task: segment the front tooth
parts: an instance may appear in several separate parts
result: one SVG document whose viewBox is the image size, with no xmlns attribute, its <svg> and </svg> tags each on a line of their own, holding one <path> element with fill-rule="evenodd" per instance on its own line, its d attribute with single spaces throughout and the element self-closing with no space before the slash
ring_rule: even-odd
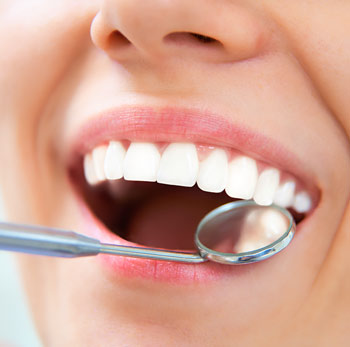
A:
<svg viewBox="0 0 350 347">
<path fill-rule="evenodd" d="M 311 199 L 308 193 L 304 192 L 299 192 L 301 193 L 296 194 L 293 205 L 293 208 L 299 213 L 304 213 L 310 210 L 312 202 L 311 203 Z"/>
<path fill-rule="evenodd" d="M 196 183 L 198 172 L 199 162 L 195 145 L 190 143 L 171 143 L 165 150 L 161 158 L 157 178 L 158 183 L 191 187 Z"/>
<path fill-rule="evenodd" d="M 228 163 L 227 156 L 225 151 L 221 149 L 214 149 L 210 154 L 205 160 L 200 163 L 198 176 L 197 180 L 197 184 L 201 190 L 211 192 L 222 192 L 225 188 L 227 180 L 228 168 Z"/>
<path fill-rule="evenodd" d="M 89 153 L 84 156 L 84 172 L 86 180 L 90 185 L 94 185 L 99 182 L 98 181 L 95 171 L 92 155 Z"/>
<path fill-rule="evenodd" d="M 98 180 L 98 181 L 102 181 L 106 179 L 104 171 L 104 164 L 107 148 L 107 146 L 103 145 L 97 147 L 93 149 L 92 154 L 92 158 L 95 170 L 96 176 Z"/>
<path fill-rule="evenodd" d="M 258 173 L 257 166 L 255 160 L 245 156 L 241 156 L 236 158 L 229 163 L 229 168 L 228 181 L 226 187 L 226 192 L 229 196 L 234 198 L 251 199 L 254 193 L 258 177 Z"/>
<path fill-rule="evenodd" d="M 157 178 L 157 173 L 159 165 L 160 159 L 160 154 L 157 148 L 154 144 L 150 143 L 131 143 L 127 151 L 124 161 L 124 179 L 127 180 L 146 181 L 155 182 Z"/>
<path fill-rule="evenodd" d="M 119 179 L 123 177 L 123 164 L 126 151 L 125 151 L 124 147 L 121 142 L 115 141 L 110 141 L 106 154 L 105 158 L 104 167 L 105 174 L 107 179 L 112 180 Z"/>
<path fill-rule="evenodd" d="M 264 170 L 260 175 L 258 179 L 257 184 L 254 195 L 254 199 L 257 204 L 262 205 L 268 206 L 268 205 L 272 204 L 274 196 L 279 184 L 280 175 L 279 170 L 272 168 Z"/>
<path fill-rule="evenodd" d="M 287 181 L 280 185 L 275 192 L 274 201 L 275 204 L 285 208 L 290 206 L 293 204 L 294 198 L 295 186 L 295 182 L 291 181 Z"/>
</svg>

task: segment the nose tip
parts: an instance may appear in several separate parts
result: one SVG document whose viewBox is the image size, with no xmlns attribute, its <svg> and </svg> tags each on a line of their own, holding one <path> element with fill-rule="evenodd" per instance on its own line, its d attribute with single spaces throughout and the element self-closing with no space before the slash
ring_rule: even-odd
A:
<svg viewBox="0 0 350 347">
<path fill-rule="evenodd" d="M 95 45 L 106 52 L 111 58 L 120 62 L 136 59 L 154 60 L 159 59 L 195 59 L 200 61 L 221 62 L 233 62 L 248 59 L 258 54 L 263 48 L 268 33 L 261 20 L 245 8 L 219 1 L 185 0 L 174 0 L 170 1 L 160 0 L 105 0 L 91 25 L 91 37 Z"/>
</svg>

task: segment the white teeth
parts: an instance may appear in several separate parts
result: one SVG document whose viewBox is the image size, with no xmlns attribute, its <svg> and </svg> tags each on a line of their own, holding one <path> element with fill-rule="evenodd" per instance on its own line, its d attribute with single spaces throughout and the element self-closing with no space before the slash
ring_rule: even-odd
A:
<svg viewBox="0 0 350 347">
<path fill-rule="evenodd" d="M 204 160 L 199 162 L 196 145 L 192 143 L 170 143 L 161 155 L 155 143 L 136 142 L 131 143 L 126 151 L 122 143 L 118 141 L 110 141 L 108 146 L 102 145 L 97 147 L 84 157 L 84 172 L 87 181 L 91 186 L 106 180 L 116 180 L 122 178 L 131 181 L 146 181 L 179 186 L 192 187 L 196 183 L 201 190 L 209 192 L 218 193 L 224 190 L 230 197 L 240 199 L 254 199 L 258 205 L 269 205 L 274 202 L 275 204 L 285 208 L 293 206 L 296 211 L 302 213 L 309 211 L 312 206 L 311 197 L 304 190 L 295 195 L 296 183 L 292 180 L 286 181 L 279 185 L 280 177 L 280 171 L 274 168 L 269 168 L 258 174 L 257 164 L 254 159 L 244 156 L 237 156 L 229 163 L 226 150 L 218 148 L 212 150 Z"/>
<path fill-rule="evenodd" d="M 287 219 L 282 217 L 279 211 L 278 211 L 274 209 L 270 210 L 265 210 L 261 217 L 261 225 L 263 228 L 265 238 L 271 242 L 272 242 L 278 239 L 286 231 L 288 227 L 288 223 Z"/>
<path fill-rule="evenodd" d="M 121 142 L 111 141 L 108 147 L 105 158 L 104 167 L 105 174 L 107 179 L 112 180 L 119 179 L 123 177 L 123 163 L 126 152 Z"/>
<path fill-rule="evenodd" d="M 310 210 L 312 204 L 311 199 L 308 193 L 304 192 L 299 192 L 301 193 L 296 194 L 293 205 L 293 207 L 296 211 L 300 213 L 304 213 Z"/>
<path fill-rule="evenodd" d="M 162 155 L 158 172 L 157 181 L 159 183 L 191 187 L 196 183 L 199 164 L 196 147 L 194 144 L 188 143 L 171 143 L 165 150 Z"/>
<path fill-rule="evenodd" d="M 280 174 L 278 170 L 273 168 L 271 168 L 263 171 L 259 176 L 256 187 L 254 195 L 254 199 L 257 204 L 262 205 L 268 205 L 272 204 L 274 196 L 279 184 Z"/>
<path fill-rule="evenodd" d="M 285 208 L 285 207 L 289 207 L 293 204 L 294 198 L 295 186 L 295 182 L 291 181 L 287 181 L 280 185 L 275 192 L 274 201 L 275 204 Z"/>
<path fill-rule="evenodd" d="M 258 173 L 257 166 L 255 160 L 244 156 L 236 158 L 229 163 L 229 168 L 228 181 L 226 187 L 226 192 L 229 196 L 234 198 L 251 199 L 254 193 L 258 177 Z"/>
<path fill-rule="evenodd" d="M 98 181 L 102 181 L 106 179 L 104 171 L 104 164 L 107 148 L 108 147 L 103 145 L 103 146 L 96 147 L 92 152 L 92 159 L 96 175 Z"/>
<path fill-rule="evenodd" d="M 155 182 L 157 178 L 157 173 L 159 165 L 160 159 L 160 154 L 157 148 L 154 144 L 150 143 L 131 143 L 127 151 L 124 161 L 124 177 L 126 180 L 145 181 Z"/>
<path fill-rule="evenodd" d="M 84 158 L 84 171 L 85 177 L 87 181 L 90 185 L 94 185 L 94 184 L 98 183 L 98 179 L 97 179 L 96 175 L 92 158 L 91 154 L 86 154 Z"/>
<path fill-rule="evenodd" d="M 239 238 L 234 248 L 239 252 L 245 252 L 264 247 L 280 238 L 288 227 L 288 221 L 282 216 L 280 212 L 274 209 L 269 209 L 265 210 L 254 210 L 250 212 L 244 220 L 241 226 L 242 231 Z M 259 225 L 259 233 L 256 232 L 256 225 Z"/>
<path fill-rule="evenodd" d="M 211 192 L 221 192 L 225 189 L 227 180 L 228 170 L 228 163 L 227 156 L 225 151 L 221 149 L 214 149 L 210 154 L 205 160 L 200 163 L 198 176 L 197 180 L 197 184 L 201 190 Z"/>
</svg>

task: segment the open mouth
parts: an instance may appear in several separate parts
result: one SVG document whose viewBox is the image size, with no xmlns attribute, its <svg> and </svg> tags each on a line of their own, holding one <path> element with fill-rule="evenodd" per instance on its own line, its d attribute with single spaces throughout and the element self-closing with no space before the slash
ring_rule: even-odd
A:
<svg viewBox="0 0 350 347">
<path fill-rule="evenodd" d="M 315 205 L 315 200 L 302 181 L 288 172 L 229 147 L 194 141 L 166 141 L 164 136 L 161 141 L 145 141 L 144 136 L 121 134 L 113 131 L 107 136 L 100 136 L 95 145 L 88 145 L 76 156 L 69 170 L 75 186 L 92 213 L 110 231 L 120 238 L 137 245 L 175 250 L 194 250 L 193 236 L 199 221 L 211 210 L 225 203 L 240 199 L 254 199 L 257 204 L 264 205 L 275 204 L 286 208 L 292 213 L 297 224 L 306 218 Z"/>
</svg>

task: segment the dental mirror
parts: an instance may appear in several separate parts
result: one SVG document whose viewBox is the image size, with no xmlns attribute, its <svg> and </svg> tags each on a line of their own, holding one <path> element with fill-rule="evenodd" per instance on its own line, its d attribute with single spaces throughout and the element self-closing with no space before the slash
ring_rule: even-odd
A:
<svg viewBox="0 0 350 347">
<path fill-rule="evenodd" d="M 200 263 L 208 260 L 225 264 L 241 264 L 257 262 L 268 258 L 284 249 L 290 242 L 293 237 L 296 227 L 292 215 L 285 209 L 275 205 L 267 206 L 257 205 L 253 200 L 232 202 L 221 206 L 208 213 L 200 222 L 195 233 L 195 244 L 199 253 L 194 253 L 102 243 L 98 240 L 75 232 L 38 226 L 33 226 L 8 223 L 0 223 L 0 250 L 5 250 L 32 254 L 70 258 L 96 255 L 102 253 L 114 255 L 190 263 Z"/>
<path fill-rule="evenodd" d="M 205 259 L 226 264 L 239 264 L 256 262 L 270 257 L 285 248 L 290 242 L 293 237 L 295 230 L 295 225 L 292 215 L 285 209 L 275 205 L 267 206 L 258 205 L 253 201 L 236 201 L 221 206 L 215 209 L 205 216 L 198 225 L 195 237 L 195 242 L 201 256 Z"/>
</svg>

